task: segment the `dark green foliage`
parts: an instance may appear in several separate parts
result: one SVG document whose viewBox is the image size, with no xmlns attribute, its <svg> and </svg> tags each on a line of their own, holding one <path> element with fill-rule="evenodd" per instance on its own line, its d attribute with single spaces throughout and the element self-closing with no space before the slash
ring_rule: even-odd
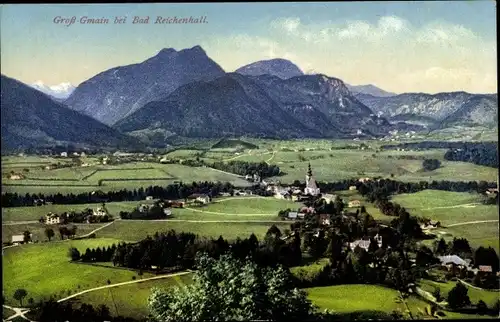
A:
<svg viewBox="0 0 500 322">
<path fill-rule="evenodd" d="M 80 259 L 80 252 L 75 247 L 71 247 L 70 249 L 69 247 L 68 255 L 71 259 L 72 261 L 76 261 Z"/>
<path fill-rule="evenodd" d="M 450 308 L 455 309 L 462 308 L 471 304 L 471 303 L 470 299 L 468 295 L 468 291 L 467 287 L 462 284 L 461 282 L 457 282 L 456 286 L 451 290 L 449 291 L 447 301 Z"/>
<path fill-rule="evenodd" d="M 441 166 L 441 162 L 439 160 L 435 159 L 427 159 L 423 161 L 422 165 L 424 170 L 427 171 L 432 171 L 439 168 Z"/>
<path fill-rule="evenodd" d="M 202 254 L 196 261 L 196 270 L 193 284 L 184 287 L 166 291 L 154 289 L 148 300 L 151 313 L 157 321 L 194 321 L 217 320 L 286 320 L 303 321 L 313 316 L 314 308 L 304 292 L 290 286 L 291 277 L 287 271 L 280 267 L 263 269 L 258 267 L 255 263 L 240 260 L 224 255 L 217 260 Z"/>
<path fill-rule="evenodd" d="M 23 304 L 22 303 L 23 300 L 27 295 L 28 294 L 26 290 L 24 289 L 16 289 L 16 290 L 13 295 L 13 297 L 14 299 L 19 301 L 20 303 L 21 308 Z"/>
</svg>

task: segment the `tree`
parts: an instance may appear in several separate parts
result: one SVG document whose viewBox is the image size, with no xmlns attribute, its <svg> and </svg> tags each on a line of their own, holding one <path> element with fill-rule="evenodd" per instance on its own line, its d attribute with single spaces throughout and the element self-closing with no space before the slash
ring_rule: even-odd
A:
<svg viewBox="0 0 500 322">
<path fill-rule="evenodd" d="M 458 282 L 455 287 L 451 290 L 449 291 L 447 300 L 450 307 L 450 308 L 455 309 L 464 307 L 470 305 L 471 303 L 470 299 L 468 295 L 468 290 L 466 286 L 465 286 L 460 282 Z"/>
<path fill-rule="evenodd" d="M 72 261 L 76 261 L 80 259 L 80 252 L 75 247 L 71 247 L 70 249 L 69 247 L 68 255 L 71 259 Z"/>
<path fill-rule="evenodd" d="M 29 243 L 27 242 L 31 241 L 31 235 L 30 231 L 27 230 L 23 232 L 23 239 L 25 243 Z"/>
<path fill-rule="evenodd" d="M 486 303 L 482 300 L 479 300 L 476 306 L 477 309 L 480 314 L 484 314 L 487 313 L 488 309 L 488 307 Z"/>
<path fill-rule="evenodd" d="M 439 160 L 435 159 L 425 159 L 422 164 L 423 169 L 426 171 L 431 171 L 436 169 L 440 167 L 441 166 L 441 162 Z"/>
<path fill-rule="evenodd" d="M 232 320 L 304 320 L 313 316 L 314 308 L 304 292 L 290 287 L 291 278 L 288 272 L 281 268 L 261 268 L 249 260 L 243 261 L 234 258 L 228 255 L 223 255 L 217 260 L 202 254 L 196 258 L 197 270 L 195 274 L 193 283 L 183 287 L 167 291 L 154 288 L 148 300 L 151 314 L 155 319 L 167 322 L 172 321 Z"/>
<path fill-rule="evenodd" d="M 53 229 L 51 228 L 46 228 L 45 230 L 45 234 L 47 237 L 49 241 L 50 241 L 52 237 L 54 237 L 55 234 Z"/>
<path fill-rule="evenodd" d="M 436 302 L 441 302 L 443 298 L 442 299 L 441 291 L 439 287 L 435 287 L 434 292 L 433 290 L 432 294 L 436 300 Z"/>
<path fill-rule="evenodd" d="M 17 289 L 14 293 L 13 297 L 20 302 L 21 308 L 23 304 L 22 303 L 23 300 L 27 295 L 28 294 L 26 290 L 22 289 Z"/>
</svg>

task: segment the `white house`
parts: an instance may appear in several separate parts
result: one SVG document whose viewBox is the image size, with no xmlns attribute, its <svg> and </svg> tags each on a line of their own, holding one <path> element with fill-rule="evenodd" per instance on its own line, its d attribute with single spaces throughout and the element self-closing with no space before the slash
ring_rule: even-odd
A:
<svg viewBox="0 0 500 322">
<path fill-rule="evenodd" d="M 107 215 L 107 213 L 105 209 L 101 207 L 97 208 L 97 209 L 93 211 L 93 215 L 96 216 L 102 216 Z"/>
<path fill-rule="evenodd" d="M 357 240 L 351 243 L 349 243 L 351 250 L 353 250 L 358 246 L 366 251 L 367 251 L 370 245 L 370 240 L 366 240 L 362 239 L 361 240 Z M 382 247 L 382 236 L 381 236 L 377 234 L 374 238 L 378 245 L 378 247 Z"/>
<path fill-rule="evenodd" d="M 12 241 L 13 245 L 25 244 L 24 243 L 24 235 L 13 235 L 12 237 Z M 31 232 L 30 237 L 31 239 L 33 235 L 33 234 Z"/>
<path fill-rule="evenodd" d="M 67 157 L 68 156 L 67 152 L 61 152 L 60 156 L 61 154 L 61 157 Z"/>
<path fill-rule="evenodd" d="M 144 200 L 150 201 L 148 200 L 153 200 L 153 196 L 146 196 L 146 199 Z"/>
<path fill-rule="evenodd" d="M 193 194 L 188 197 L 190 199 L 194 199 L 194 200 L 203 204 L 206 204 L 210 202 L 210 197 L 208 195 L 204 194 Z"/>
<path fill-rule="evenodd" d="M 50 213 L 46 215 L 45 220 L 45 224 L 50 225 L 55 224 L 59 224 L 60 222 L 60 216 L 56 214 Z"/>
<path fill-rule="evenodd" d="M 312 174 L 311 166 L 309 163 L 308 170 L 306 177 L 306 187 L 304 191 L 305 194 L 307 194 L 315 196 L 320 194 L 320 190 L 317 186 L 317 184 Z"/>
<path fill-rule="evenodd" d="M 165 209 L 167 208 L 163 209 L 164 214 L 167 216 L 171 216 L 172 214 L 171 210 L 169 209 Z"/>
</svg>

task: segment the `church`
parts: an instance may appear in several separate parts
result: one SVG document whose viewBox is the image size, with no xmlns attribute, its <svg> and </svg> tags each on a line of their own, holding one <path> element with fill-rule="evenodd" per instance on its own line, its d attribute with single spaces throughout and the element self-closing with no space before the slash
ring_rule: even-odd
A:
<svg viewBox="0 0 500 322">
<path fill-rule="evenodd" d="M 308 171 L 306 177 L 306 186 L 304 190 L 304 194 L 308 194 L 314 196 L 318 195 L 320 194 L 320 190 L 317 186 L 317 184 L 312 174 L 311 166 L 309 162 Z"/>
</svg>

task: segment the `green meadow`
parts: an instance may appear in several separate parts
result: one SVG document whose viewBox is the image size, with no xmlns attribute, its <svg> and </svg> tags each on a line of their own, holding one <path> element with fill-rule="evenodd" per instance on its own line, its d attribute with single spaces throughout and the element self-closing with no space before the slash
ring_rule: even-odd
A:
<svg viewBox="0 0 500 322">
<path fill-rule="evenodd" d="M 130 270 L 107 267 L 103 267 L 70 262 L 67 252 L 70 247 L 75 247 L 83 252 L 87 248 L 108 246 L 121 241 L 113 238 L 100 238 L 98 239 L 74 240 L 47 243 L 23 245 L 3 250 L 3 289 L 7 305 L 19 306 L 18 302 L 13 299 L 13 295 L 16 289 L 21 288 L 25 289 L 28 293 L 27 299 L 32 297 L 35 301 L 53 296 L 57 299 L 64 298 L 80 291 L 99 286 L 106 285 L 108 280 L 113 284 L 132 280 L 132 276 L 137 276 L 136 272 Z M 146 278 L 152 275 L 145 273 L 141 278 Z"/>
</svg>

